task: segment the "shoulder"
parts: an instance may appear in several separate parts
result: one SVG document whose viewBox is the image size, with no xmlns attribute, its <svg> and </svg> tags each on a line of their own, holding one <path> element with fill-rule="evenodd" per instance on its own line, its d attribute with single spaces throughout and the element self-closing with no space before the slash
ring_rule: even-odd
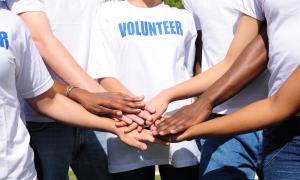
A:
<svg viewBox="0 0 300 180">
<path fill-rule="evenodd" d="M 97 9 L 97 18 L 104 19 L 102 18 L 107 19 L 108 17 L 108 19 L 115 16 L 121 12 L 124 11 L 124 1 L 108 1 L 110 2 L 99 3 Z"/>
<path fill-rule="evenodd" d="M 0 12 L 1 17 L 0 15 L 1 28 L 5 28 L 5 29 L 10 31 L 11 32 L 12 32 L 24 29 L 24 27 L 23 23 L 19 17 L 10 11 L 5 9 L 1 9 Z"/>
<path fill-rule="evenodd" d="M 115 10 L 122 8 L 125 4 L 124 1 L 110 1 L 108 2 L 100 3 L 98 8 L 99 10 L 100 11 L 101 11 L 114 14 L 115 13 L 117 12 Z"/>
<path fill-rule="evenodd" d="M 30 34 L 23 22 L 19 17 L 8 10 L 1 9 L 0 12 L 0 21 L 1 23 L 0 28 L 0 32 L 2 33 L 1 37 L 6 39 L 8 41 L 10 49 L 13 51 L 17 51 L 21 47 L 25 47 L 26 42 L 31 38 Z"/>
<path fill-rule="evenodd" d="M 169 7 L 171 12 L 173 15 L 175 17 L 182 20 L 183 21 L 189 23 L 193 23 L 194 21 L 192 13 L 185 9 L 180 9 L 173 7 Z"/>
<path fill-rule="evenodd" d="M 7 7 L 13 12 L 13 13 L 18 14 L 25 12 L 34 11 L 40 11 L 44 12 L 45 10 L 44 4 L 40 1 L 42 0 L 6 0 Z"/>
</svg>

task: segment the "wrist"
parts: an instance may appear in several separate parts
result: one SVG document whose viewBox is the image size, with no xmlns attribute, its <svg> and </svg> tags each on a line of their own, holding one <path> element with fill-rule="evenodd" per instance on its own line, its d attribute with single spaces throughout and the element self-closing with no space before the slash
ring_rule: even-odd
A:
<svg viewBox="0 0 300 180">
<path fill-rule="evenodd" d="M 170 103 L 174 101 L 175 99 L 175 98 L 172 92 L 172 89 L 168 88 L 170 89 L 165 89 L 161 91 L 160 96 L 162 96 L 166 101 L 166 102 Z"/>
<path fill-rule="evenodd" d="M 199 96 L 193 104 L 197 105 L 195 106 L 203 107 L 203 106 L 207 108 L 207 110 L 212 110 L 214 106 L 213 101 L 214 103 L 213 99 L 210 98 L 210 97 L 203 94 Z"/>
<path fill-rule="evenodd" d="M 83 94 L 87 92 L 88 91 L 78 88 L 74 88 L 69 92 L 68 96 L 66 95 L 68 97 L 77 102 L 80 102 L 80 98 Z"/>
</svg>

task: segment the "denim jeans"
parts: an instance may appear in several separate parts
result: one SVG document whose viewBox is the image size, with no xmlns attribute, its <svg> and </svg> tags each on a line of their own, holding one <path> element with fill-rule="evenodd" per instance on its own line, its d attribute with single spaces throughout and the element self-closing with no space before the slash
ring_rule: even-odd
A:
<svg viewBox="0 0 300 180">
<path fill-rule="evenodd" d="M 290 179 L 299 180 L 300 178 L 300 117 L 294 117 L 284 123 L 268 129 L 264 130 L 263 137 L 263 172 L 264 180 L 286 180 Z"/>
<path fill-rule="evenodd" d="M 106 155 L 95 135 L 93 131 L 85 130 L 64 125 L 55 122 L 51 123 L 40 123 L 28 122 L 27 125 L 31 138 L 31 145 L 35 153 L 35 162 L 39 180 L 64 180 L 68 179 L 68 174 L 69 166 L 71 166 L 75 174 L 79 180 L 91 179 L 96 180 L 110 180 L 111 176 L 108 171 Z"/>
<path fill-rule="evenodd" d="M 199 140 L 200 144 L 201 155 L 199 177 L 200 180 L 233 180 L 254 179 L 255 175 L 255 172 L 259 173 L 260 152 L 261 142 L 262 136 L 260 131 L 256 132 L 229 137 L 213 137 L 201 139 Z M 218 117 L 218 116 L 213 114 L 210 118 L 211 119 Z"/>
</svg>

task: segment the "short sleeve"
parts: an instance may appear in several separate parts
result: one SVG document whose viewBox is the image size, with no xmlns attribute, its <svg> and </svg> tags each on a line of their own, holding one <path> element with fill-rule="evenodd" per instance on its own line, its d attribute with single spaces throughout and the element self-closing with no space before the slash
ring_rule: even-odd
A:
<svg viewBox="0 0 300 180">
<path fill-rule="evenodd" d="M 242 0 L 242 5 L 240 9 L 239 10 L 243 13 L 260 21 L 263 21 L 265 19 L 264 16 L 262 8 L 261 0 Z"/>
<path fill-rule="evenodd" d="M 35 11 L 40 11 L 44 12 L 45 11 L 44 4 L 39 0 L 6 0 L 7 7 L 13 12 L 13 13 L 18 14 L 26 12 Z"/>
<path fill-rule="evenodd" d="M 187 16 L 190 18 L 188 19 L 190 23 L 189 30 L 190 31 L 186 42 L 185 43 L 185 64 L 188 70 L 188 72 L 191 78 L 193 75 L 193 73 L 195 61 L 195 44 L 197 36 L 197 31 L 195 27 L 195 24 L 193 20 L 192 16 Z"/>
<path fill-rule="evenodd" d="M 115 72 L 116 64 L 116 58 L 115 60 L 112 50 L 113 52 L 113 47 L 111 47 L 111 38 L 115 36 L 113 29 L 112 29 L 110 24 L 103 16 L 101 8 L 102 10 L 102 5 L 100 5 L 97 10 L 97 15 L 93 22 L 92 27 L 90 46 L 90 50 L 87 70 L 88 74 L 95 79 L 97 79 L 107 77 L 116 77 L 116 70 Z"/>
<path fill-rule="evenodd" d="M 20 25 L 16 33 L 15 37 L 17 37 L 15 46 L 16 46 L 13 50 L 15 55 L 16 63 L 16 86 L 19 93 L 21 97 L 25 98 L 32 98 L 40 95 L 50 89 L 53 85 L 53 81 L 45 65 L 34 44 L 29 33 L 26 29 L 24 25 Z"/>
<path fill-rule="evenodd" d="M 196 5 L 192 3 L 192 0 L 182 0 L 183 6 L 184 4 L 185 9 L 191 13 L 192 13 L 195 24 L 197 31 L 201 30 L 201 26 L 200 19 L 197 14 L 196 10 L 194 8 Z M 198 1 L 200 0 L 195 0 Z"/>
</svg>

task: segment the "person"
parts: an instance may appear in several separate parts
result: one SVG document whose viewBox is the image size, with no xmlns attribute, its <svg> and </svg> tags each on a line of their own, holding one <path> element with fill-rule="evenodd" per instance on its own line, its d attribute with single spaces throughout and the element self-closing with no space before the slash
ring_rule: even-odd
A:
<svg viewBox="0 0 300 180">
<path fill-rule="evenodd" d="M 202 123 L 186 131 L 198 136 L 201 130 L 207 131 L 199 136 L 210 136 L 227 135 L 265 128 L 263 135 L 263 144 L 262 163 L 264 179 L 298 179 L 299 153 L 298 155 L 299 128 L 299 110 L 297 94 L 298 86 L 295 82 L 299 75 L 299 60 L 300 55 L 296 44 L 300 40 L 300 36 L 296 33 L 300 26 L 298 19 L 300 15 L 299 11 L 300 7 L 294 0 L 283 2 L 277 1 L 258 1 L 243 1 L 243 5 L 242 12 L 258 20 L 266 20 L 269 43 L 269 57 L 268 68 L 271 74 L 269 82 L 269 98 L 251 105 L 229 116 L 220 118 L 214 121 Z M 248 24 L 248 27 L 252 26 Z"/>
<path fill-rule="evenodd" d="M 93 113 L 113 115 L 120 113 L 120 109 L 124 113 L 138 113 L 137 109 L 142 107 L 141 105 L 127 106 L 117 103 L 111 102 L 118 102 L 124 98 L 111 93 L 103 93 L 104 89 L 85 72 L 88 63 L 92 65 L 92 61 L 87 61 L 89 54 L 90 28 L 97 4 L 103 2 L 95 0 L 80 2 L 82 1 L 63 1 L 7 0 L 6 3 L 10 10 L 21 17 L 29 29 L 43 59 L 51 71 L 51 73 L 55 79 L 80 88 L 87 91 L 72 90 L 71 97 L 75 97 L 78 102 Z M 56 122 L 49 118 L 36 113 L 25 105 L 25 113 L 28 121 L 27 125 L 32 138 L 31 143 L 34 148 L 37 162 L 36 163 L 39 177 L 45 179 L 66 179 L 70 164 L 78 179 L 82 179 L 90 177 L 94 179 L 111 179 L 110 175 L 107 168 L 107 158 L 102 147 L 93 131 L 72 127 Z M 88 92 L 96 92 L 92 95 Z M 139 103 L 143 103 L 140 97 Z M 46 14 L 46 12 L 49 17 L 49 22 Z"/>
<path fill-rule="evenodd" d="M 260 28 L 253 29 L 249 34 L 248 29 L 241 28 L 244 23 L 255 23 L 253 20 L 245 16 L 241 16 L 237 8 L 242 7 L 241 1 L 214 1 L 184 0 L 183 3 L 186 9 L 193 13 L 197 29 L 202 36 L 202 46 L 198 46 L 202 49 L 202 73 L 187 81 L 170 88 L 164 90 L 151 101 L 149 105 L 155 107 L 160 114 L 164 111 L 170 102 L 189 97 L 197 96 L 204 92 L 226 72 L 232 65 L 245 48 L 259 32 Z M 199 140 L 201 152 L 200 173 L 200 179 L 221 179 L 225 178 L 232 179 L 253 179 L 255 175 L 255 170 L 258 170 L 259 151 L 260 141 L 260 132 L 254 132 L 233 137 L 223 138 L 204 138 Z M 214 108 L 209 118 L 210 119 L 229 114 L 250 103 L 263 98 L 267 96 L 267 88 L 265 82 L 268 77 L 265 71 L 252 83 L 245 89 L 227 101 Z M 188 127 L 201 121 L 206 120 L 207 116 L 192 124 L 185 125 L 192 122 L 190 118 L 193 112 L 180 117 L 181 124 L 173 120 L 175 118 L 170 118 L 158 124 L 158 131 L 160 131 L 160 135 L 168 134 L 171 127 L 183 130 L 182 126 Z M 237 43 L 237 38 L 233 39 L 235 34 L 238 34 L 246 43 Z M 194 107 L 194 114 L 200 115 L 202 112 Z M 175 116 L 182 111 L 180 110 Z"/>
<path fill-rule="evenodd" d="M 18 100 L 18 96 L 25 98 L 28 103 L 35 109 L 44 114 L 60 121 L 71 125 L 111 132 L 116 134 L 127 144 L 141 149 L 146 151 L 147 145 L 139 141 L 154 141 L 153 135 L 145 130 L 141 134 L 136 131 L 125 134 L 124 130 L 115 127 L 115 122 L 110 119 L 96 116 L 85 110 L 82 106 L 55 92 L 53 85 L 54 83 L 45 66 L 33 42 L 29 33 L 20 19 L 12 13 L 8 11 L 4 2 L 0 0 L 0 18 L 1 22 L 0 27 L 0 75 L 1 79 L 0 86 L 0 136 L 0 165 L 1 169 L 0 180 L 9 179 L 37 179 L 36 173 L 33 160 L 33 152 L 29 144 L 30 137 L 25 125 L 25 121 L 21 115 L 21 107 Z"/>
<path fill-rule="evenodd" d="M 193 20 L 192 15 L 184 10 L 179 10 L 175 8 L 171 8 L 160 0 L 130 0 L 126 1 L 106 3 L 99 7 L 97 17 L 92 31 L 91 52 L 91 57 L 97 57 L 99 65 L 89 67 L 87 72 L 94 72 L 96 69 L 101 75 L 90 73 L 94 78 L 100 78 L 100 84 L 106 89 L 113 92 L 121 92 L 129 95 L 140 94 L 145 95 L 145 101 L 150 100 L 156 93 L 165 88 L 188 79 L 192 76 L 195 56 L 195 42 L 197 34 Z M 130 179 L 133 180 L 142 178 L 147 179 L 154 179 L 155 165 L 159 165 L 160 175 L 162 179 L 197 179 L 198 175 L 198 166 L 200 154 L 195 141 L 188 141 L 176 144 L 171 144 L 169 148 L 158 145 L 149 145 L 147 152 L 141 152 L 123 145 L 114 135 L 107 135 L 109 168 L 114 180 Z M 182 106 L 191 103 L 192 99 L 187 99 L 172 104 L 167 112 L 172 113 Z"/>
</svg>

